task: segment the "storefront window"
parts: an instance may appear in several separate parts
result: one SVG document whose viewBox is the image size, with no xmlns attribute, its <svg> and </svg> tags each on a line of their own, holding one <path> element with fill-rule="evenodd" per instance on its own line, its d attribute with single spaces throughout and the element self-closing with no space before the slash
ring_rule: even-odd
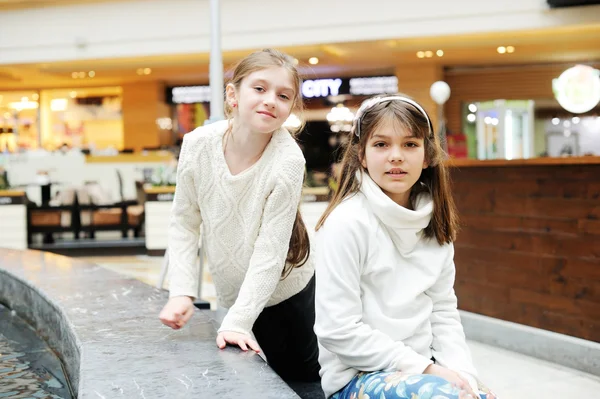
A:
<svg viewBox="0 0 600 399">
<path fill-rule="evenodd" d="M 41 112 L 41 135 L 42 147 L 48 150 L 53 150 L 63 147 L 101 150 L 111 148 L 118 150 L 123 149 L 122 89 L 118 87 L 104 87 L 98 88 L 43 90 L 40 94 Z"/>
<path fill-rule="evenodd" d="M 600 155 L 600 117 L 597 116 L 600 110 L 598 106 L 583 114 L 573 114 L 562 108 L 555 99 L 538 99 L 534 100 L 496 100 L 464 103 L 462 112 L 463 128 L 467 137 L 469 158 L 478 159 L 516 159 L 548 156 L 553 157 Z"/>
<path fill-rule="evenodd" d="M 39 145 L 39 126 L 38 122 L 39 108 L 39 93 L 31 91 L 26 91 L 22 92 L 0 92 L 0 152 L 16 152 L 20 150 L 36 149 Z"/>
<path fill-rule="evenodd" d="M 534 102 L 529 100 L 495 100 L 491 101 L 470 102 L 463 104 L 463 124 L 466 137 L 469 158 L 484 159 L 520 159 L 533 157 L 534 129 Z"/>
</svg>

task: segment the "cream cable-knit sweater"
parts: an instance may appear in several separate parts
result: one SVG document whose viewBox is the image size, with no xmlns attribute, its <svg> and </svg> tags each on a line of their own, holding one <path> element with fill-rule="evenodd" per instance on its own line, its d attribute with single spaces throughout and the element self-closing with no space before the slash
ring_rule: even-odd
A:
<svg viewBox="0 0 600 399">
<path fill-rule="evenodd" d="M 285 280 L 281 279 L 303 183 L 305 160 L 299 147 L 288 131 L 282 128 L 275 132 L 260 159 L 248 169 L 236 175 L 232 175 L 225 161 L 222 141 L 229 122 L 221 121 L 197 129 L 184 136 L 177 173 L 177 183 L 169 230 L 170 297 L 185 295 L 196 297 L 200 279 L 197 258 L 198 243 L 201 223 L 203 227 L 203 242 L 219 305 L 230 309 L 218 331 L 233 331 L 248 334 L 264 307 L 276 305 L 301 291 L 315 273 L 312 258 L 300 268 L 295 268 Z"/>
</svg>

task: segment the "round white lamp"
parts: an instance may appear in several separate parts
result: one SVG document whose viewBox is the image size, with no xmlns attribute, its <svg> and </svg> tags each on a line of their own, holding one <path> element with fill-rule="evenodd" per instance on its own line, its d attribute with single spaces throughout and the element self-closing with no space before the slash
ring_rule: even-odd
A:
<svg viewBox="0 0 600 399">
<path fill-rule="evenodd" d="M 438 122 L 439 124 L 438 133 L 440 137 L 441 143 L 445 151 L 447 151 L 447 145 L 445 123 L 443 111 L 443 105 L 446 103 L 450 96 L 451 92 L 450 86 L 446 82 L 442 81 L 435 81 L 430 88 L 430 95 L 433 100 L 438 106 Z"/>
</svg>

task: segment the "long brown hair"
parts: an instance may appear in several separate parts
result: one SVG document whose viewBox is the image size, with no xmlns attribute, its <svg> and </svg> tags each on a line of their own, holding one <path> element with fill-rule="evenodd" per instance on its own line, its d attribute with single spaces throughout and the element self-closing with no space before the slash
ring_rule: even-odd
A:
<svg viewBox="0 0 600 399">
<path fill-rule="evenodd" d="M 251 54 L 239 61 L 234 68 L 232 78 L 228 83 L 232 84 L 238 91 L 243 80 L 248 76 L 254 72 L 274 66 L 278 66 L 286 69 L 290 74 L 294 90 L 294 94 L 292 110 L 299 118 L 301 122 L 300 126 L 294 129 L 288 129 L 294 138 L 304 127 L 303 112 L 304 107 L 301 92 L 302 80 L 294 64 L 293 58 L 286 54 L 274 49 L 265 49 Z M 291 273 L 294 268 L 303 266 L 308 260 L 310 253 L 309 236 L 298 206 L 289 244 L 288 253 L 286 259 L 286 264 L 282 272 L 282 279 L 284 279 Z M 233 110 L 226 100 L 224 106 L 225 115 L 230 120 L 233 116 Z M 230 122 L 228 132 L 231 128 Z"/>
<path fill-rule="evenodd" d="M 410 200 L 413 205 L 418 195 L 423 192 L 429 192 L 433 199 L 434 206 L 433 213 L 430 223 L 424 230 L 424 235 L 429 238 L 435 237 L 440 245 L 454 241 L 458 230 L 458 216 L 452 195 L 449 175 L 444 162 L 446 155 L 441 146 L 439 138 L 431 129 L 429 116 L 425 116 L 420 110 L 408 102 L 397 99 L 392 99 L 379 102 L 366 109 L 362 116 L 356 118 L 349 138 L 343 146 L 343 154 L 339 176 L 336 177 L 337 187 L 332 199 L 316 226 L 317 230 L 322 226 L 332 211 L 345 199 L 350 197 L 358 192 L 360 187 L 355 175 L 359 171 L 366 173 L 360 161 L 364 158 L 367 142 L 372 134 L 385 119 L 390 118 L 412 133 L 417 137 L 424 139 L 425 153 L 425 159 L 429 166 L 423 170 L 418 180 L 411 189 Z M 360 137 L 354 135 L 359 122 Z M 404 94 L 399 96 L 407 98 Z"/>
</svg>

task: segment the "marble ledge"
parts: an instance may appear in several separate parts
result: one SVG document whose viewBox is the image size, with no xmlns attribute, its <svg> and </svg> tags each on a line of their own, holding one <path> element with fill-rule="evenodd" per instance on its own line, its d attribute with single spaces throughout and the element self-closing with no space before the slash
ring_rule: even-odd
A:
<svg viewBox="0 0 600 399">
<path fill-rule="evenodd" d="M 73 386 L 79 398 L 233 398 L 299 398 L 297 394 L 273 372 L 259 355 L 230 348 L 220 350 L 214 345 L 219 322 L 212 311 L 197 311 L 184 329 L 176 331 L 162 325 L 158 319 L 159 311 L 166 302 L 167 293 L 138 281 L 83 261 L 44 252 L 0 249 L 0 301 L 34 325 L 39 333 L 60 356 Z"/>
</svg>

